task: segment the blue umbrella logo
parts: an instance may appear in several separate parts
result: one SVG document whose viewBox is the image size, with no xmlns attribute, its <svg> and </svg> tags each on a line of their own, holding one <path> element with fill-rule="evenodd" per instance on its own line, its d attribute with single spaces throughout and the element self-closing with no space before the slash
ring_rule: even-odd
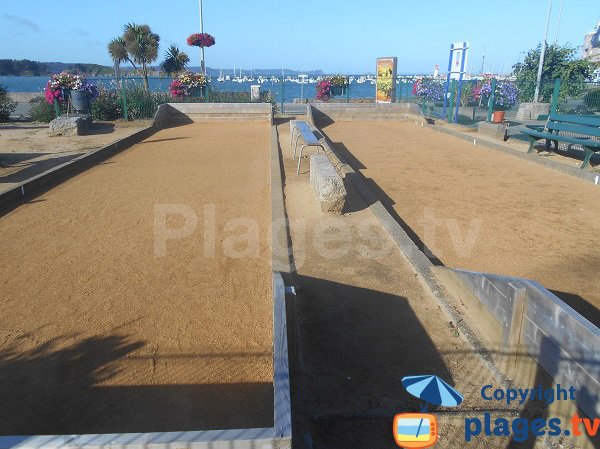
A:
<svg viewBox="0 0 600 449">
<path fill-rule="evenodd" d="M 429 404 L 448 407 L 455 407 L 462 403 L 464 396 L 461 394 L 442 379 L 434 375 L 422 375 L 418 376 L 407 376 L 402 378 L 402 384 L 408 393 L 424 401 L 424 404 L 421 404 L 421 412 L 427 412 Z"/>
</svg>

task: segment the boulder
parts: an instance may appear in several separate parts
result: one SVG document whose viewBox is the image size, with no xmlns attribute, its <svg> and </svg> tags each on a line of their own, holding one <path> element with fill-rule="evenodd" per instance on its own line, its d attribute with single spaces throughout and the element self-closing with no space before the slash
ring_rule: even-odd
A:
<svg viewBox="0 0 600 449">
<path fill-rule="evenodd" d="M 517 120 L 537 120 L 540 115 L 549 115 L 550 111 L 550 103 L 520 103 L 516 116 Z"/>
<path fill-rule="evenodd" d="M 88 128 L 90 119 L 89 116 L 77 115 L 79 116 L 61 116 L 51 121 L 49 125 L 49 136 L 72 136 L 83 135 Z"/>
<path fill-rule="evenodd" d="M 314 154 L 310 156 L 310 181 L 314 191 L 320 204 L 322 212 L 332 212 L 341 214 L 344 206 L 347 194 L 342 179 L 325 154 Z"/>
</svg>

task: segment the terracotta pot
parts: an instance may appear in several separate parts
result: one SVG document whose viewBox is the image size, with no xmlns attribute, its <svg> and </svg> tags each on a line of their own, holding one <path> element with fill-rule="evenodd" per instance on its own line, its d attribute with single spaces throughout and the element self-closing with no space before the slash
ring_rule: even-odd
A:
<svg viewBox="0 0 600 449">
<path fill-rule="evenodd" d="M 494 111 L 493 114 L 493 120 L 492 118 L 493 123 L 503 123 L 505 114 L 505 111 Z"/>
</svg>

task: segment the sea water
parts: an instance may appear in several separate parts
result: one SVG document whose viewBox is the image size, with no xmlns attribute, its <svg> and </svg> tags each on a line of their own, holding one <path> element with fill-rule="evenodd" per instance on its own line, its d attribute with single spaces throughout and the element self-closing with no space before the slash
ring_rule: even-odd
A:
<svg viewBox="0 0 600 449">
<path fill-rule="evenodd" d="M 8 92 L 25 92 L 32 93 L 39 92 L 41 96 L 49 78 L 45 76 L 41 77 L 17 76 L 0 76 L 0 85 L 4 86 Z M 284 102 L 291 102 L 295 99 L 310 99 L 316 97 L 316 83 L 301 84 L 293 81 L 286 80 L 283 84 Z M 220 82 L 215 77 L 211 79 L 210 86 L 212 90 L 227 92 L 250 92 L 250 86 L 259 84 L 256 80 L 239 82 L 233 80 Z M 375 85 L 369 79 L 362 83 L 354 81 L 349 85 L 348 98 L 365 98 L 370 99 L 375 97 Z M 149 89 L 154 92 L 168 92 L 168 88 L 173 78 L 157 77 L 149 77 Z M 278 102 L 281 101 L 282 86 L 280 81 L 273 81 L 269 79 L 260 85 L 262 91 L 270 91 Z M 413 79 L 402 79 L 396 85 L 396 97 L 411 97 Z M 111 76 L 103 77 L 88 77 L 87 81 L 108 87 L 115 85 L 115 78 Z M 129 81 L 142 84 L 142 79 L 138 77 L 126 77 Z M 340 98 L 346 98 L 345 94 Z"/>
</svg>

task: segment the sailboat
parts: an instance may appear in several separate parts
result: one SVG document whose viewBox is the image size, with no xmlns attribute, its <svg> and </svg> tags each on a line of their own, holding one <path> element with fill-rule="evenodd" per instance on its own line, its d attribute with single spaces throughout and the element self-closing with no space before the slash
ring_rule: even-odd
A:
<svg viewBox="0 0 600 449">
<path fill-rule="evenodd" d="M 223 75 L 223 69 L 221 69 L 220 72 L 220 74 L 218 78 L 217 77 L 218 82 L 222 83 L 223 81 L 224 83 L 225 79 Z"/>
</svg>

